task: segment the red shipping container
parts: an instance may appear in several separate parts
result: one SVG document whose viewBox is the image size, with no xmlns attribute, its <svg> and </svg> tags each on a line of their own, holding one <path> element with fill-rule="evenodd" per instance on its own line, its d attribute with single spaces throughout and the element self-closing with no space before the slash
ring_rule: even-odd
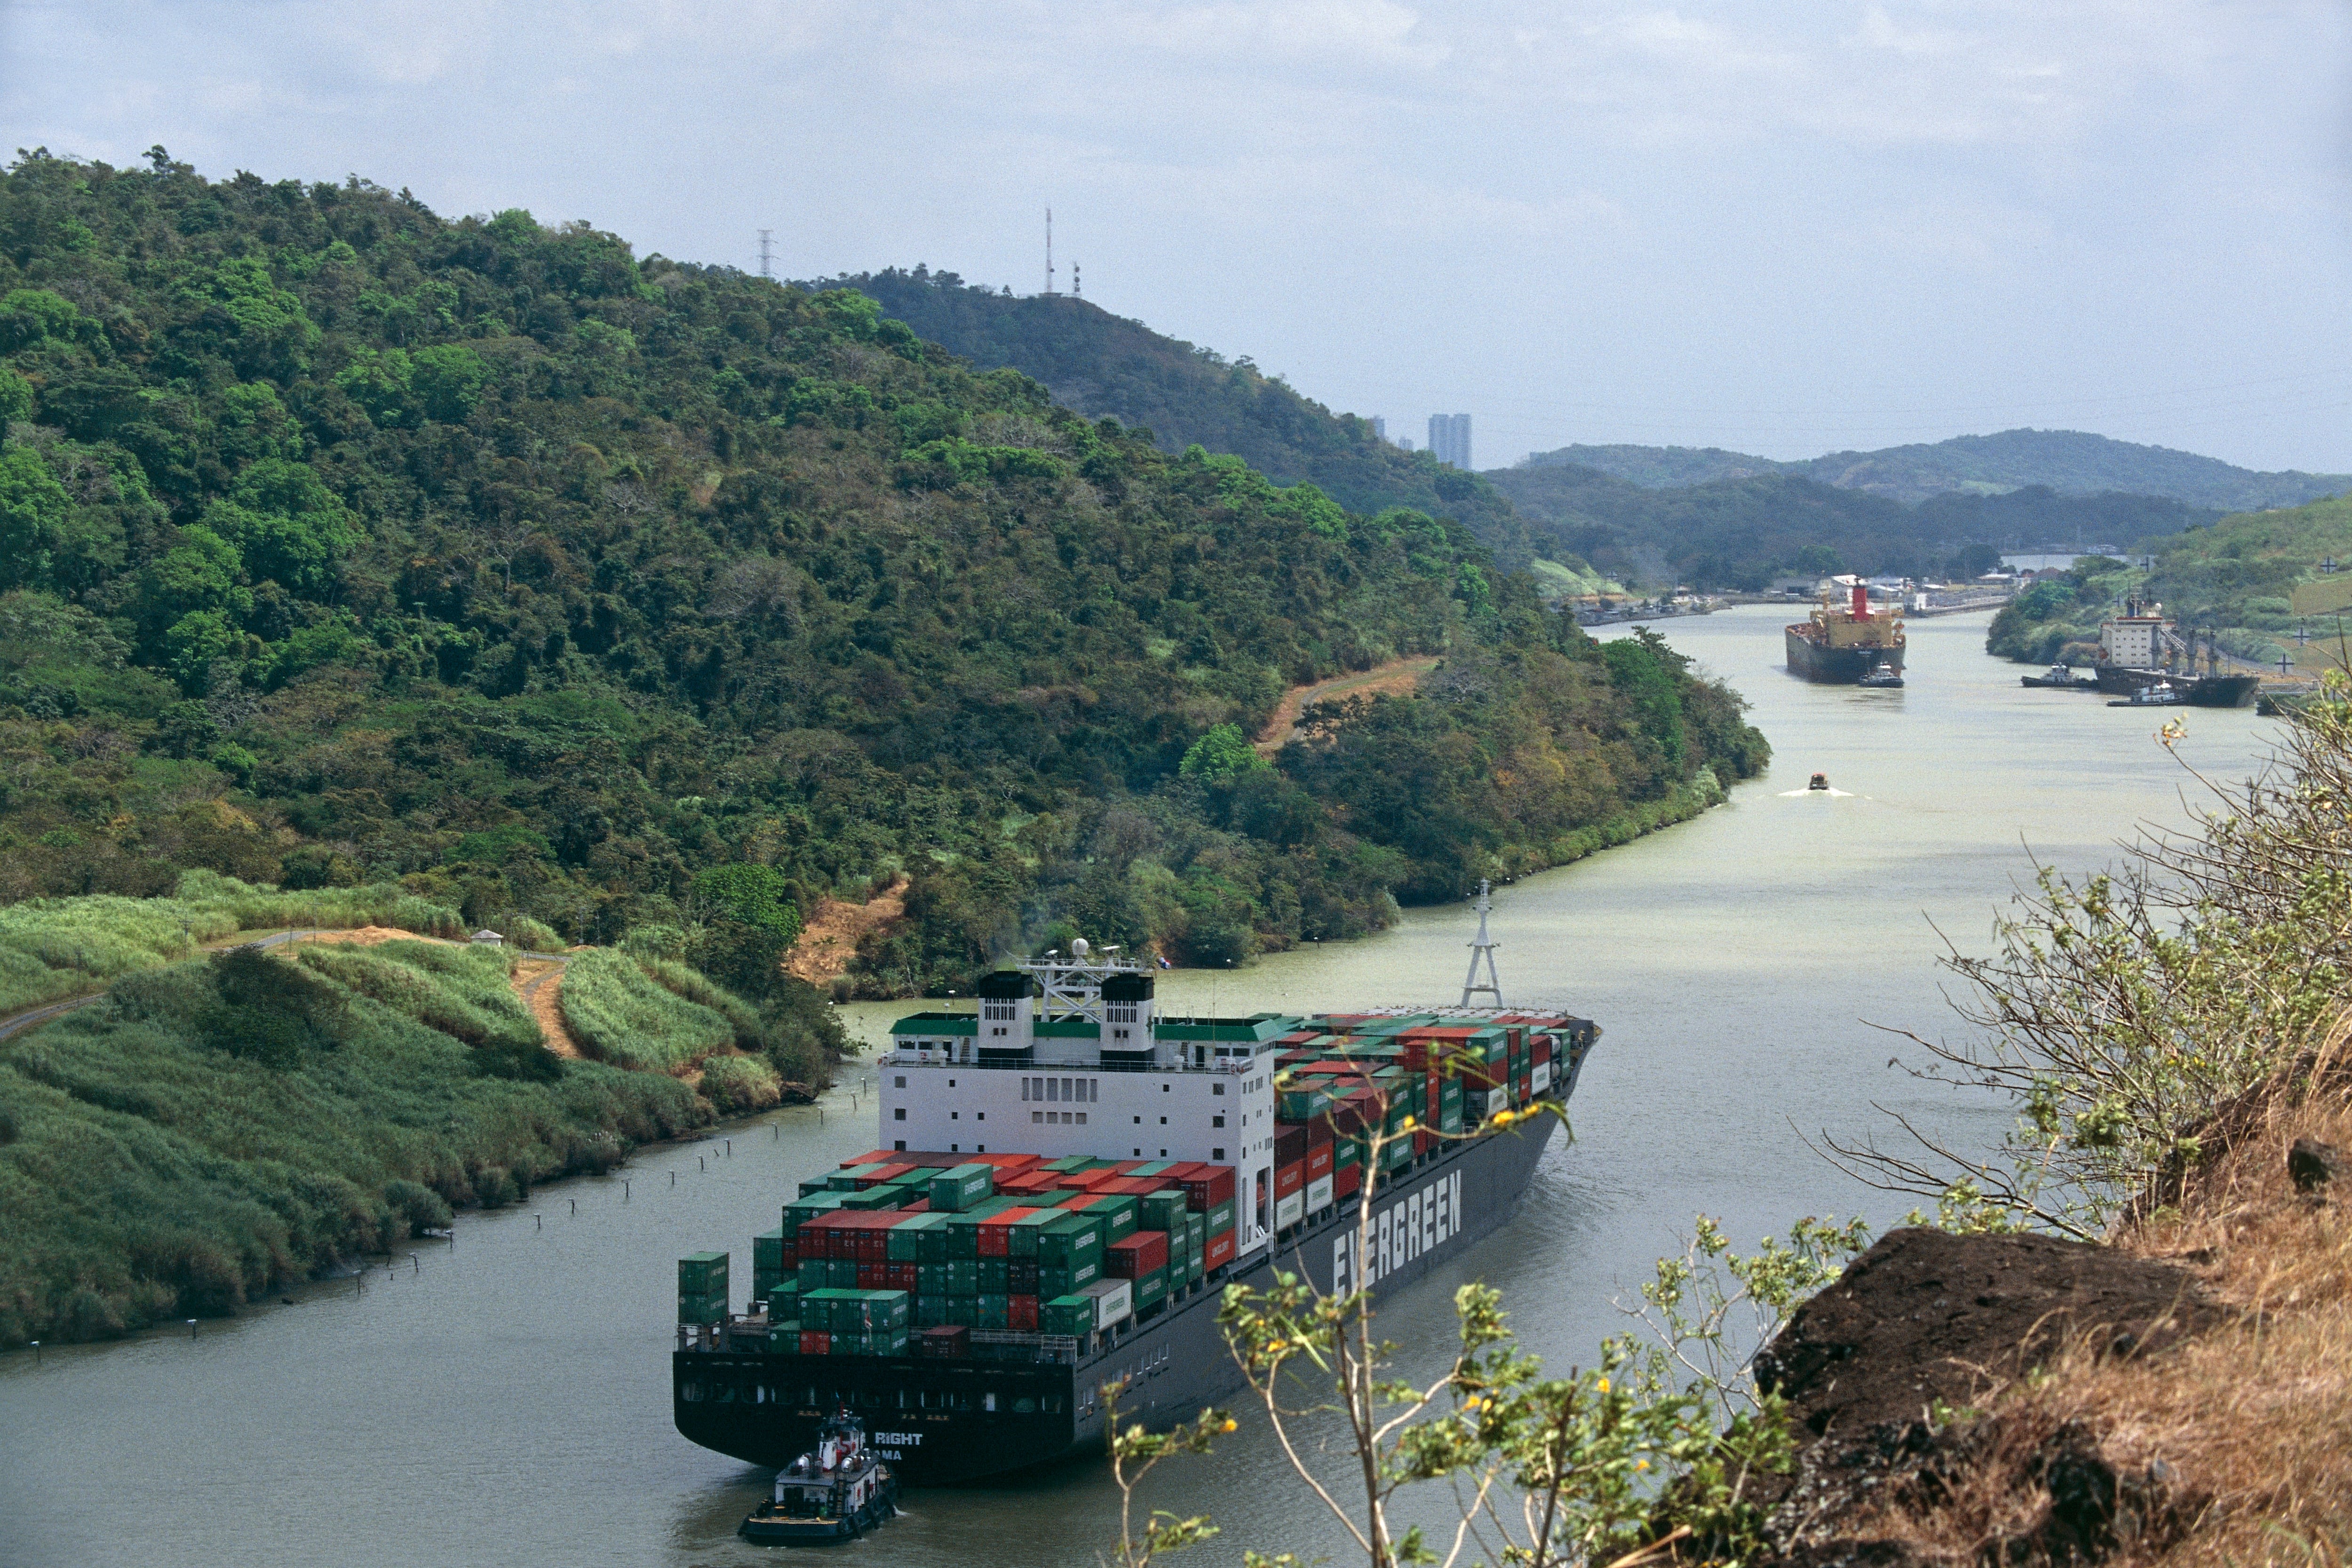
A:
<svg viewBox="0 0 2352 1568">
<path fill-rule="evenodd" d="M 1013 1294 L 1008 1299 L 1008 1327 L 1013 1331 L 1037 1331 L 1039 1321 L 1039 1298 L 1033 1294 Z"/>
<path fill-rule="evenodd" d="M 878 1290 L 887 1289 L 887 1263 L 860 1261 L 856 1264 L 856 1289 L 863 1290 Z"/>
<path fill-rule="evenodd" d="M 1061 1177 L 1056 1173 L 1022 1172 L 1003 1178 L 996 1183 L 996 1193 L 1002 1195 L 1026 1197 L 1043 1196 L 1055 1190 Z"/>
<path fill-rule="evenodd" d="M 1416 1156 L 1424 1155 L 1430 1152 L 1435 1146 L 1437 1140 L 1435 1135 L 1424 1127 L 1417 1127 L 1413 1133 L 1413 1150 Z"/>
<path fill-rule="evenodd" d="M 842 1162 L 839 1168 L 845 1169 L 866 1164 L 887 1164 L 894 1162 L 904 1163 L 906 1159 L 904 1152 L 876 1150 Z"/>
<path fill-rule="evenodd" d="M 1328 1147 L 1334 1139 L 1328 1113 L 1316 1117 L 1307 1124 L 1308 1147 Z"/>
<path fill-rule="evenodd" d="M 886 1165 L 880 1170 L 857 1180 L 857 1190 L 866 1190 L 898 1181 L 910 1174 L 916 1167 L 901 1163 Z"/>
<path fill-rule="evenodd" d="M 919 1265 L 911 1262 L 890 1262 L 884 1265 L 885 1283 L 882 1288 L 887 1289 L 901 1289 L 912 1292 L 919 1289 Z"/>
<path fill-rule="evenodd" d="M 1334 1197 L 1344 1197 L 1351 1195 L 1358 1192 L 1360 1186 L 1361 1166 L 1360 1163 L 1337 1167 L 1334 1181 Z"/>
<path fill-rule="evenodd" d="M 929 1198 L 925 1197 L 905 1205 L 894 1212 L 901 1215 L 930 1212 Z"/>
<path fill-rule="evenodd" d="M 1003 1153 L 976 1153 L 967 1157 L 973 1163 L 988 1163 L 997 1168 L 1000 1173 L 1012 1173 L 1026 1170 L 1043 1163 L 1043 1157 L 1037 1154 L 1007 1152 Z"/>
<path fill-rule="evenodd" d="M 1140 1177 L 1129 1176 L 1122 1177 L 1098 1190 L 1116 1194 L 1144 1195 L 1165 1189 L 1172 1184 L 1165 1177 Z"/>
<path fill-rule="evenodd" d="M 1537 1037 L 1533 1045 L 1532 1060 L 1538 1066 L 1552 1060 L 1554 1046 L 1553 1037 L 1548 1035 Z"/>
<path fill-rule="evenodd" d="M 1141 1278 L 1167 1266 L 1169 1252 L 1167 1233 L 1160 1231 L 1137 1231 L 1109 1244 L 1106 1249 L 1104 1273 L 1109 1277 L 1133 1279 Z"/>
<path fill-rule="evenodd" d="M 1235 1255 L 1236 1232 L 1231 1228 L 1208 1238 L 1205 1246 L 1203 1262 L 1205 1270 L 1213 1270 L 1232 1261 Z"/>
<path fill-rule="evenodd" d="M 1332 1169 L 1334 1145 L 1327 1139 L 1323 1143 L 1310 1146 L 1305 1163 L 1305 1180 L 1311 1183 L 1329 1174 Z"/>
<path fill-rule="evenodd" d="M 1194 1163 L 1175 1174 L 1186 1191 L 1188 1209 L 1194 1212 L 1205 1212 L 1234 1198 L 1235 1173 L 1234 1166 Z"/>
<path fill-rule="evenodd" d="M 1277 1199 L 1301 1191 L 1305 1181 L 1305 1162 L 1300 1160 L 1289 1163 L 1276 1166 L 1275 1172 L 1274 1194 Z"/>
<path fill-rule="evenodd" d="M 830 1353 L 830 1332 L 823 1331 L 803 1331 L 799 1335 L 799 1353 L 804 1356 L 822 1356 Z"/>
</svg>

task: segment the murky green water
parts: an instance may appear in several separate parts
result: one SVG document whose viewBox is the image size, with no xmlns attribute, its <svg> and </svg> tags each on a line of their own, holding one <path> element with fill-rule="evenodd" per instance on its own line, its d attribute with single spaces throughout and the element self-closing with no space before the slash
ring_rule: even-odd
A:
<svg viewBox="0 0 2352 1568">
<path fill-rule="evenodd" d="M 1805 685 L 1783 673 L 1779 613 L 1767 607 L 1664 625 L 1662 630 L 1748 696 L 1779 761 L 1721 810 L 1579 865 L 1497 890 L 1495 922 L 1507 1000 L 1585 1012 L 1607 1029 L 1572 1110 L 1578 1142 L 1553 1148 L 1517 1218 L 1461 1266 L 1503 1287 L 1528 1345 L 1565 1366 L 1622 1324 L 1612 1304 L 1703 1210 L 1747 1240 L 1807 1213 L 1893 1213 L 1808 1153 L 1800 1134 L 1872 1128 L 1874 1100 L 1985 1142 L 2000 1120 L 1887 1068 L 1897 1044 L 1864 1021 L 1934 1033 L 1952 1026 L 1937 994 L 1939 937 L 1981 951 L 1996 909 L 2035 855 L 2065 868 L 2098 865 L 2138 820 L 2178 823 L 2193 780 L 2150 738 L 2154 719 L 2085 698 L 2021 690 L 2016 668 L 1983 657 L 1981 616 L 1914 623 L 1907 690 L 1885 694 Z M 766 1560 L 731 1536 L 765 1476 L 687 1444 L 669 1426 L 667 1352 L 677 1255 L 729 1247 L 748 1279 L 748 1244 L 802 1173 L 872 1146 L 876 1129 L 854 1080 L 822 1109 L 791 1111 L 696 1147 L 650 1150 L 615 1177 L 544 1189 L 526 1210 L 462 1219 L 457 1241 L 226 1321 L 114 1345 L 0 1357 L 0 1564 L 701 1564 Z M 835 1559 L 929 1566 L 1093 1563 L 1117 1498 L 1097 1468 L 1080 1467 L 999 1490 L 916 1494 L 908 1517 Z M 1278 955 L 1235 973 L 1163 975 L 1161 994 L 1184 1007 L 1325 1009 L 1458 996 L 1471 925 L 1460 909 L 1418 911 L 1378 939 Z M 1332 1541 L 1251 1425 L 1213 1461 L 1172 1472 L 1156 1503 L 1215 1513 L 1227 1533 L 1192 1562 L 1237 1563 L 1242 1548 L 1330 1550 Z M 2182 755 L 2210 775 L 2243 776 L 2262 756 L 2272 725 L 2247 712 L 2189 711 Z M 1433 1280 L 1388 1312 L 1391 1335 L 1429 1344 L 1446 1331 L 1448 1284 Z M 1820 769 L 1847 795 L 1787 797 Z M 850 1008 L 859 1028 L 877 1034 L 898 1008 Z"/>
</svg>

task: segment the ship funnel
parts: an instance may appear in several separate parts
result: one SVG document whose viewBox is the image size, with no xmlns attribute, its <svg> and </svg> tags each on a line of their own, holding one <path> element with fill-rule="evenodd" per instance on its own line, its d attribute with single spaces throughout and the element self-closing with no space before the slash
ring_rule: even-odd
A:
<svg viewBox="0 0 2352 1568">
<path fill-rule="evenodd" d="M 1858 579 L 1853 584 L 1851 590 L 1852 615 L 1856 619 L 1868 619 L 1870 615 L 1867 583 Z"/>
</svg>

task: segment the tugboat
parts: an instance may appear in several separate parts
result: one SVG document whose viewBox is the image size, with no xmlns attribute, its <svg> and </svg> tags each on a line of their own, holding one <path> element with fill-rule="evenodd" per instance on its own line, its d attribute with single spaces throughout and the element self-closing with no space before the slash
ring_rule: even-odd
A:
<svg viewBox="0 0 2352 1568">
<path fill-rule="evenodd" d="M 1882 658 L 1870 672 L 1857 679 L 1857 686 L 1865 689 L 1902 689 L 1905 684 L 1904 675 L 1891 663 Z"/>
<path fill-rule="evenodd" d="M 2062 661 L 2052 666 L 2043 675 L 2021 677 L 2021 683 L 2024 688 L 2074 690 L 2097 690 L 2100 685 L 2095 676 L 2077 676 L 2069 663 Z"/>
<path fill-rule="evenodd" d="M 1808 792 L 1829 792 L 1831 787 L 1825 773 L 1816 772 L 1811 774 L 1807 786 Z"/>
<path fill-rule="evenodd" d="M 2116 708 L 2183 705 L 2184 698 L 2169 680 L 2158 679 L 2150 684 L 2134 690 L 2129 696 L 2108 701 L 2107 706 Z"/>
<path fill-rule="evenodd" d="M 862 1425 L 845 1409 L 827 1420 L 820 1430 L 818 1447 L 776 1474 L 772 1499 L 761 1504 L 739 1527 L 739 1534 L 757 1544 L 824 1544 L 851 1539 L 895 1517 L 898 1482 L 894 1472 L 867 1447 Z"/>
</svg>

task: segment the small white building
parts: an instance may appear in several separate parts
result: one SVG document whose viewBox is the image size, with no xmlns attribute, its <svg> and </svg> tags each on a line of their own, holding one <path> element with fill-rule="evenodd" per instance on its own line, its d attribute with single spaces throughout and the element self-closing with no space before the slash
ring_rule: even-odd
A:
<svg viewBox="0 0 2352 1568">
<path fill-rule="evenodd" d="M 503 945 L 504 937 L 498 931 L 485 928 L 478 931 L 471 936 L 470 942 L 474 944 L 495 946 Z"/>
</svg>

